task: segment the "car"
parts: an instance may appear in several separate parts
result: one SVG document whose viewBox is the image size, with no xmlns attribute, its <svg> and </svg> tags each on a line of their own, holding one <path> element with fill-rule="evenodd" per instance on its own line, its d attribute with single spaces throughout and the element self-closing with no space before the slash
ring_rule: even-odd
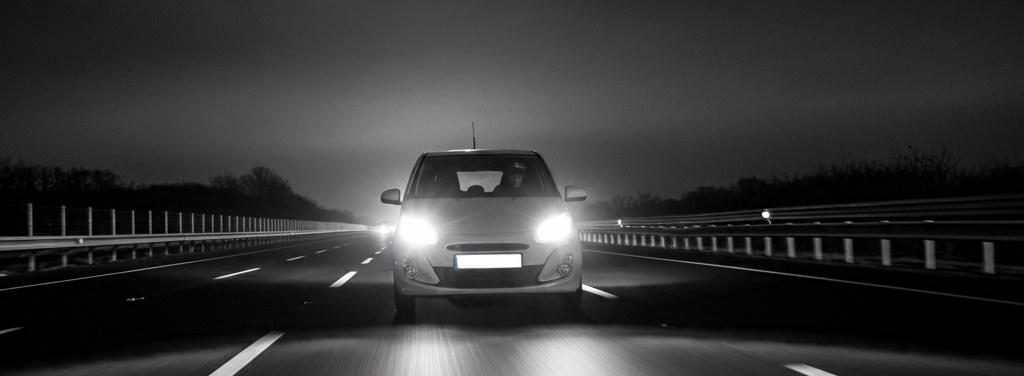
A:
<svg viewBox="0 0 1024 376">
<path fill-rule="evenodd" d="M 403 198 L 399 189 L 388 189 L 381 194 L 382 203 L 402 205 L 394 238 L 388 247 L 394 257 L 394 299 L 399 311 L 414 309 L 417 297 L 450 297 L 470 295 L 531 294 L 553 294 L 569 307 L 579 307 L 582 299 L 582 250 L 578 234 L 565 203 L 584 201 L 588 195 L 584 189 L 571 185 L 565 187 L 563 198 L 541 156 L 536 151 L 471 149 L 423 153 L 418 159 L 413 169 Z"/>
</svg>

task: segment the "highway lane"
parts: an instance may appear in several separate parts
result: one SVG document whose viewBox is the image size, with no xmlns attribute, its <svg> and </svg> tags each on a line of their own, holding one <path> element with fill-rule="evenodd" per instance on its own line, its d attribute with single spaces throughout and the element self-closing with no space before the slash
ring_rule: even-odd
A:
<svg viewBox="0 0 1024 376">
<path fill-rule="evenodd" d="M 706 374 L 795 375 L 814 369 L 838 375 L 1020 374 L 1024 367 L 994 347 L 1020 345 L 1020 330 L 1012 325 L 1023 312 L 1020 307 L 899 291 L 610 254 L 623 249 L 590 249 L 584 254 L 585 284 L 595 289 L 585 295 L 582 309 L 567 312 L 553 299 L 538 297 L 421 300 L 412 320 L 397 316 L 391 300 L 391 257 L 371 234 L 352 234 L 321 241 L 286 243 L 233 251 L 239 256 L 87 280 L 0 292 L 0 329 L 21 328 L 0 335 L 0 374 L 138 374 L 211 375 L 219 370 L 242 375 L 269 374 Z M 261 349 L 249 359 L 242 359 L 251 348 Z M 5 280 L 3 287 L 18 283 Z"/>
</svg>

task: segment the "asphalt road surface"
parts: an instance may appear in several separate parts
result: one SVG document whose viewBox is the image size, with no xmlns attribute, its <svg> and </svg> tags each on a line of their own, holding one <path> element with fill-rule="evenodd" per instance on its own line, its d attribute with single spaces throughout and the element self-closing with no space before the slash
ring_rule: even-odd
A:
<svg viewBox="0 0 1024 376">
<path fill-rule="evenodd" d="M 975 283 L 924 283 L 912 276 L 893 277 L 884 273 L 858 272 L 872 277 L 848 284 L 841 272 L 809 279 L 800 272 L 747 261 L 729 266 L 711 264 L 707 256 L 681 251 L 638 251 L 620 247 L 588 245 L 584 255 L 585 295 L 581 309 L 567 310 L 554 298 L 521 296 L 472 299 L 420 299 L 413 315 L 397 315 L 392 300 L 392 258 L 374 233 L 351 233 L 318 240 L 302 240 L 209 253 L 176 255 L 0 278 L 0 374 L 10 375 L 610 375 L 1024 375 L 1024 307 L 1012 282 L 980 293 Z"/>
</svg>

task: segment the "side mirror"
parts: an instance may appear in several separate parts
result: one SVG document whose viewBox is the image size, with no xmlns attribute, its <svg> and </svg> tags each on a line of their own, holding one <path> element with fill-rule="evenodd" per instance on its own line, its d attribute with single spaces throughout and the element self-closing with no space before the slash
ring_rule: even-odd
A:
<svg viewBox="0 0 1024 376">
<path fill-rule="evenodd" d="M 577 186 L 571 185 L 567 185 L 565 188 L 565 195 L 564 202 L 573 202 L 584 201 L 587 197 L 587 192 L 582 188 Z"/>
<path fill-rule="evenodd" d="M 390 204 L 395 205 L 401 205 L 401 195 L 399 189 L 388 189 L 381 194 L 380 198 L 382 203 Z"/>
</svg>

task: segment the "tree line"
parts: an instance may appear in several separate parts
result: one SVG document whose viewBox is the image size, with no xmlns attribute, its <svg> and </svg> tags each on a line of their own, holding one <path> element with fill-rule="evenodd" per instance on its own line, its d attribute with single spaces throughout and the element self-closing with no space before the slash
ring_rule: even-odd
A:
<svg viewBox="0 0 1024 376">
<path fill-rule="evenodd" d="M 140 184 L 129 181 L 109 170 L 44 166 L 7 158 L 0 160 L 0 204 L 21 205 L 28 203 L 39 205 L 110 208 L 234 215 L 356 223 L 355 217 L 350 211 L 322 208 L 314 200 L 294 192 L 288 181 L 267 167 L 258 166 L 239 176 L 227 173 L 211 177 L 206 183 L 190 182 L 163 184 Z"/>
<path fill-rule="evenodd" d="M 574 218 L 579 221 L 649 216 L 682 215 L 780 207 L 837 204 L 846 203 L 1016 193 L 1024 193 L 1024 164 L 995 161 L 971 167 L 962 167 L 961 159 L 955 156 L 945 147 L 934 150 L 923 150 L 913 147 L 891 151 L 886 160 L 852 160 L 815 165 L 809 172 L 789 176 L 745 177 L 726 187 L 703 186 L 675 197 L 666 198 L 647 192 L 614 196 L 610 201 L 581 205 L 573 209 Z"/>
</svg>

